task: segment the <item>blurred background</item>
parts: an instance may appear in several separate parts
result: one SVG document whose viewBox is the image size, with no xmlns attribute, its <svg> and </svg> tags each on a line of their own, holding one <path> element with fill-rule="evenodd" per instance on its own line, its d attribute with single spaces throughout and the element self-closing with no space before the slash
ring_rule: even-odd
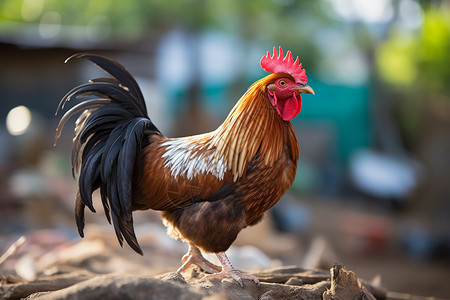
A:
<svg viewBox="0 0 450 300">
<path fill-rule="evenodd" d="M 329 269 L 334 261 L 342 262 L 362 278 L 379 280 L 389 290 L 444 298 L 450 295 L 450 113 L 450 0 L 330 0 L 308 1 L 282 0 L 247 1 L 229 0 L 165 0 L 84 0 L 74 1 L 52 0 L 0 0 L 0 255 L 21 235 L 29 236 L 28 257 L 36 265 L 39 255 L 79 241 L 73 215 L 76 182 L 72 179 L 70 161 L 73 125 L 67 126 L 57 146 L 52 147 L 57 119 L 55 112 L 59 100 L 69 89 L 103 73 L 85 61 L 63 61 L 76 52 L 89 51 L 109 56 L 119 61 L 136 77 L 144 93 L 152 120 L 167 136 L 184 136 L 214 130 L 251 83 L 265 75 L 259 64 L 259 59 L 275 46 L 281 46 L 299 56 L 316 96 L 303 96 L 303 110 L 293 122 L 299 140 L 301 151 L 298 173 L 293 187 L 274 208 L 260 227 L 243 232 L 236 243 L 235 253 L 251 244 L 273 262 Z M 137 216 L 143 227 L 138 237 L 163 229 L 154 213 L 144 212 Z M 89 215 L 91 222 L 107 226 L 102 214 Z M 174 266 L 178 265 L 183 249 L 176 256 Z M 161 239 L 170 247 L 184 247 Z M 110 226 L 105 232 L 114 234 Z"/>
</svg>

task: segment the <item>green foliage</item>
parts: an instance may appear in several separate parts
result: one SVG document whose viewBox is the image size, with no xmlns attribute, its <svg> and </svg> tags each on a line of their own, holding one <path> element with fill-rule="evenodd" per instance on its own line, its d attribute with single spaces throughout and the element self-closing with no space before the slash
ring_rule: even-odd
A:
<svg viewBox="0 0 450 300">
<path fill-rule="evenodd" d="M 377 66 L 379 74 L 385 81 L 403 88 L 410 86 L 416 81 L 418 74 L 416 60 L 417 48 L 416 41 L 413 40 L 411 35 L 404 36 L 396 27 L 392 28 L 390 38 L 377 49 Z"/>
<path fill-rule="evenodd" d="M 450 6 L 440 5 L 439 7 L 431 6 L 424 12 L 423 24 L 417 32 L 413 33 L 403 31 L 397 26 L 392 26 L 388 39 L 378 47 L 376 54 L 376 64 L 379 77 L 387 84 L 386 88 L 394 89 L 395 95 L 392 99 L 403 135 L 406 141 L 413 143 L 417 136 L 422 124 L 425 109 L 437 101 L 443 101 L 450 104 L 450 50 Z"/>
<path fill-rule="evenodd" d="M 396 25 L 391 28 L 389 38 L 377 49 L 377 66 L 380 77 L 387 82 L 407 93 L 419 94 L 423 96 L 430 93 L 450 94 L 450 61 L 450 8 L 443 6 L 439 7 L 431 7 L 425 11 L 423 25 L 417 33 L 402 32 Z"/>
<path fill-rule="evenodd" d="M 450 87 L 448 83 L 450 82 L 450 7 L 443 7 L 440 9 L 434 9 L 427 11 L 421 33 L 419 41 L 422 49 L 419 53 L 418 62 L 420 73 L 419 79 L 422 84 L 426 82 L 428 90 L 434 92 L 450 94 Z"/>
</svg>

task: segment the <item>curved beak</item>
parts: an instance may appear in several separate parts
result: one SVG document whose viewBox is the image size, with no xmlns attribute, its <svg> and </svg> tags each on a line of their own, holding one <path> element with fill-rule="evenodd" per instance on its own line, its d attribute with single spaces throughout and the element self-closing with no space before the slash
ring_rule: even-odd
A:
<svg viewBox="0 0 450 300">
<path fill-rule="evenodd" d="M 307 93 L 315 95 L 315 92 L 314 91 L 310 86 L 306 85 L 299 85 L 299 86 L 296 90 L 301 93 Z"/>
</svg>

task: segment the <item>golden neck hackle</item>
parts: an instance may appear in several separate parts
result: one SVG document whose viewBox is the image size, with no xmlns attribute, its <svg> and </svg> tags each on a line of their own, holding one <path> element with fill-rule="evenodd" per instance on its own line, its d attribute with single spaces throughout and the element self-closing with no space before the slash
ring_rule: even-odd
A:
<svg viewBox="0 0 450 300">
<path fill-rule="evenodd" d="M 221 126 L 211 134 L 210 148 L 215 148 L 215 158 L 219 161 L 222 157 L 226 164 L 228 170 L 231 170 L 234 182 L 243 176 L 247 166 L 251 159 L 259 152 L 263 158 L 266 165 L 271 166 L 274 162 L 278 160 L 285 148 L 284 138 L 288 138 L 293 147 L 298 147 L 294 132 L 290 123 L 282 120 L 273 108 L 267 96 L 266 86 L 278 78 L 280 74 L 271 74 L 254 83 L 241 98 L 237 103 Z M 298 156 L 298 149 L 294 149 L 294 156 Z"/>
</svg>

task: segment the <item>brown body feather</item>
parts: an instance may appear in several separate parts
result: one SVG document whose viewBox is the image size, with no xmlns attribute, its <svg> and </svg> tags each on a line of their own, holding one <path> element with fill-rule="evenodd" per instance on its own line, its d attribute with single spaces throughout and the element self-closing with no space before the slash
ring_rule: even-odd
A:
<svg viewBox="0 0 450 300">
<path fill-rule="evenodd" d="M 162 210 L 164 218 L 174 236 L 191 242 L 206 251 L 213 252 L 225 251 L 235 239 L 240 230 L 256 223 L 269 208 L 273 206 L 290 187 L 295 177 L 299 152 L 298 143 L 292 125 L 279 117 L 269 102 L 265 88 L 267 84 L 281 74 L 272 74 L 254 83 L 239 101 L 221 126 L 215 131 L 205 134 L 178 139 L 189 147 L 192 160 L 201 155 L 213 158 L 214 163 L 222 163 L 226 169 L 221 179 L 209 172 L 199 173 L 189 178 L 186 174 L 175 177 L 163 156 L 167 149 L 166 142 L 178 140 L 167 138 L 161 135 L 151 135 L 148 146 L 143 149 L 143 173 L 138 182 L 139 194 L 134 197 L 133 204 L 134 209 L 149 209 Z"/>
</svg>

